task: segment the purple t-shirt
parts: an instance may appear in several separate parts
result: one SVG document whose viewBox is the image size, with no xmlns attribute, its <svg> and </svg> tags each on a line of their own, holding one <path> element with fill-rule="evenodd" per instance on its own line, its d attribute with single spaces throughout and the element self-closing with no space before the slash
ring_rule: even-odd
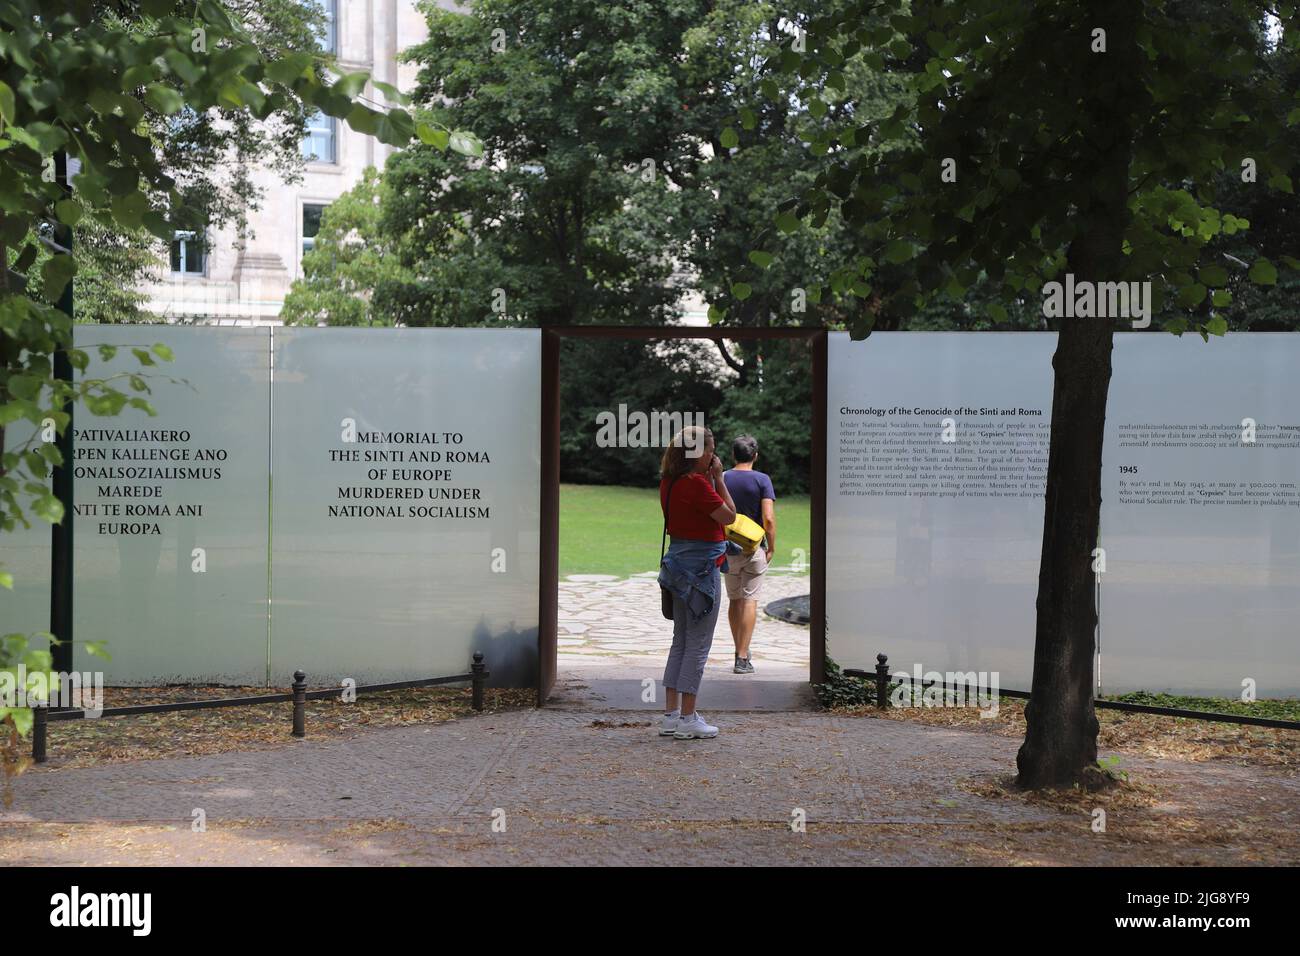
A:
<svg viewBox="0 0 1300 956">
<path fill-rule="evenodd" d="M 724 472 L 723 478 L 739 513 L 745 514 L 761 526 L 763 524 L 762 517 L 761 501 L 764 497 L 775 501 L 775 495 L 770 477 L 766 474 L 755 470 L 741 470 L 733 469 Z"/>
</svg>

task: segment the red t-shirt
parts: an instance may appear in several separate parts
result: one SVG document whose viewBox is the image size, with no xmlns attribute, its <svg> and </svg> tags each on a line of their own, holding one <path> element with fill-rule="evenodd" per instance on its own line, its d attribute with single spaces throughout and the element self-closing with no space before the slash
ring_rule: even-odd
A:
<svg viewBox="0 0 1300 956">
<path fill-rule="evenodd" d="M 669 479 L 662 479 L 660 488 L 661 510 L 666 506 L 668 487 L 672 482 L 672 497 L 668 512 L 668 534 L 673 537 L 707 541 L 725 541 L 724 528 L 709 516 L 725 503 L 714 489 L 712 483 L 705 474 L 689 473 L 673 481 Z M 725 559 L 725 555 L 718 558 L 719 565 Z"/>
</svg>

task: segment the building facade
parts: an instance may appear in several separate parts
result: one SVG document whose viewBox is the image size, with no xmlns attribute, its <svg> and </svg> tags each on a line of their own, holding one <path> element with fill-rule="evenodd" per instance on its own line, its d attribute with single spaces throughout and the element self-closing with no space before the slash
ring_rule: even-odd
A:
<svg viewBox="0 0 1300 956">
<path fill-rule="evenodd" d="M 215 229 L 202 236 L 176 234 L 167 260 L 145 288 L 148 311 L 170 321 L 245 325 L 278 324 L 281 307 L 293 281 L 302 275 L 302 253 L 310 248 L 324 208 L 358 182 L 367 167 L 381 168 L 394 149 L 351 129 L 340 120 L 317 114 L 301 146 L 306 163 L 300 182 L 287 184 L 270 171 L 254 175 L 262 194 L 259 208 L 249 211 L 246 235 L 242 241 L 234 228 Z M 336 54 L 342 72 L 363 71 L 408 93 L 414 88 L 417 67 L 397 62 L 398 53 L 426 38 L 426 25 L 413 0 L 315 0 L 325 11 L 329 26 L 320 44 Z M 364 95 L 380 103 L 386 98 L 370 87 Z M 454 8 L 450 0 L 439 0 L 442 5 Z"/>
</svg>

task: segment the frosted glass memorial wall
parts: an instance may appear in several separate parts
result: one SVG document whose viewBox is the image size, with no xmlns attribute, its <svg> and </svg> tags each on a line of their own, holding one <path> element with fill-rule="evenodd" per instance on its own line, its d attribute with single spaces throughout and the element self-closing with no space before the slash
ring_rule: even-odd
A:
<svg viewBox="0 0 1300 956">
<path fill-rule="evenodd" d="M 497 685 L 533 686 L 537 667 L 540 463 L 540 333 L 535 330 L 370 330 L 144 326 L 79 326 L 75 342 L 92 357 L 88 375 L 99 377 L 140 370 L 129 348 L 165 344 L 176 358 L 144 370 L 157 417 L 132 409 L 98 419 L 79 406 L 76 420 L 75 639 L 105 642 L 109 662 L 74 651 L 76 670 L 103 670 L 109 684 L 204 682 L 235 684 L 287 683 L 300 668 L 317 684 L 440 676 L 467 672 L 473 652 L 482 649 Z M 31 529 L 3 535 L 0 563 L 15 579 L 14 591 L 0 590 L 0 633 L 48 630 L 50 527 L 35 519 Z M 7 429 L 6 444 L 14 448 L 32 433 Z M 110 360 L 100 359 L 99 344 L 122 349 Z"/>
<path fill-rule="evenodd" d="M 845 335 L 831 335 L 828 358 L 827 577 L 828 653 L 843 666 L 873 668 L 876 652 L 885 652 L 895 670 L 998 671 L 1002 687 L 1028 689 L 1032 676 L 1034 627 L 1055 341 L 1051 333 L 885 333 L 854 343 Z M 1144 690 L 1237 696 L 1248 679 L 1261 697 L 1300 694 L 1300 649 L 1293 626 L 1300 607 L 1300 395 L 1300 336 L 1257 332 L 1210 339 L 1154 333 L 1117 334 L 1104 449 L 1100 543 L 1107 559 L 1101 582 L 1099 675 L 1104 693 Z M 1250 441 L 1243 440 L 1245 419 L 1256 424 Z"/>
<path fill-rule="evenodd" d="M 1238 697 L 1249 680 L 1260 698 L 1300 695 L 1300 453 L 1300 336 L 1286 333 L 1248 333 L 1203 341 L 1197 336 L 1127 334 L 1117 338 L 1106 428 L 1101 537 L 1108 565 L 1102 577 L 1101 678 L 1107 692 L 1149 688 Z"/>
<path fill-rule="evenodd" d="M 464 673 L 474 650 L 484 651 L 495 685 L 526 686 L 536 682 L 538 628 L 541 338 L 539 330 L 423 329 L 285 329 L 275 333 L 273 417 L 272 678 L 283 683 L 297 667 L 329 684 L 350 676 L 360 682 Z"/>
<path fill-rule="evenodd" d="M 1051 355 L 1056 337 L 1048 333 L 879 333 L 856 343 L 845 334 L 831 334 L 828 345 L 827 474 L 827 654 L 842 666 L 874 669 L 878 651 L 888 654 L 892 668 L 911 671 L 917 661 L 927 670 L 1000 671 L 1003 686 L 1020 687 L 1031 674 L 1036 593 L 1052 391 Z"/>
<path fill-rule="evenodd" d="M 80 405 L 75 412 L 74 638 L 103 642 L 112 659 L 90 658 L 80 643 L 74 645 L 74 669 L 103 671 L 109 684 L 152 684 L 176 681 L 263 682 L 267 671 L 267 576 L 269 410 L 269 330 L 156 326 L 77 326 L 74 343 L 90 355 L 89 378 L 117 377 L 114 386 L 133 395 L 123 373 L 141 373 L 157 416 L 129 407 L 113 417 L 95 417 Z M 31 529 L 3 536 L 3 564 L 15 576 L 15 592 L 0 592 L 3 632 L 45 631 L 49 625 L 50 525 L 33 517 Z M 158 342 L 172 349 L 174 360 L 145 368 L 131 353 L 132 348 L 149 349 Z M 110 359 L 101 355 L 99 345 L 118 349 Z M 5 436 L 8 445 L 25 440 L 29 434 Z"/>
</svg>

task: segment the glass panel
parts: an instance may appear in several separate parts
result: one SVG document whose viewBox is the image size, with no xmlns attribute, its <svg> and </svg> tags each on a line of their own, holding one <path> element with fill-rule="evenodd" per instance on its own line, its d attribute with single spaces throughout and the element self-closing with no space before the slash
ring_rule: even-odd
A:
<svg viewBox="0 0 1300 956">
<path fill-rule="evenodd" d="M 126 348 L 110 362 L 101 362 L 95 345 L 146 347 L 162 342 L 173 350 L 176 361 L 146 370 L 156 418 L 129 407 L 113 418 L 94 418 L 82 407 L 77 409 L 74 634 L 77 641 L 104 641 L 112 659 L 104 663 L 76 647 L 73 664 L 78 670 L 102 669 L 109 684 L 150 684 L 175 681 L 209 681 L 240 684 L 265 682 L 267 659 L 267 576 L 269 412 L 269 329 L 103 326 L 77 326 L 76 344 L 90 353 L 90 377 L 141 368 Z M 5 535 L 5 565 L 13 567 L 20 590 L 13 606 L 0 594 L 0 614 L 16 631 L 48 628 L 49 528 L 44 526 L 20 536 Z"/>
<path fill-rule="evenodd" d="M 1117 336 L 1107 415 L 1101 539 L 1108 563 L 1102 578 L 1102 686 L 1107 693 L 1141 689 L 1239 697 L 1248 678 L 1261 698 L 1300 695 L 1300 648 L 1294 633 L 1300 599 L 1300 377 L 1300 336 L 1259 332 L 1210 338 L 1132 333 Z M 1252 442 L 1243 426 L 1246 418 L 1256 423 Z"/>
<path fill-rule="evenodd" d="M 280 681 L 301 667 L 316 682 L 389 680 L 466 673 L 473 650 L 483 650 L 495 683 L 522 687 L 535 681 L 537 660 L 540 445 L 537 403 L 540 386 L 540 333 L 536 330 L 294 328 L 275 332 L 272 673 Z M 357 440 L 345 440 L 351 422 Z"/>
<path fill-rule="evenodd" d="M 308 119 L 307 132 L 302 142 L 302 155 L 309 161 L 329 163 L 335 162 L 335 142 L 336 120 L 318 111 Z"/>
<path fill-rule="evenodd" d="M 316 0 L 323 10 L 326 21 L 318 37 L 318 42 L 321 50 L 325 52 L 337 52 L 337 0 Z"/>
<path fill-rule="evenodd" d="M 828 654 L 842 666 L 874 670 L 877 652 L 888 654 L 891 671 L 999 671 L 1002 688 L 1028 689 L 1032 676 L 1035 612 L 1052 389 L 1053 333 L 889 333 L 852 343 L 847 334 L 831 334 L 828 353 L 827 570 Z M 943 441 L 944 418 L 955 423 L 954 442 Z"/>
<path fill-rule="evenodd" d="M 319 231 L 322 213 L 326 206 L 319 204 L 304 204 L 302 216 L 302 229 L 304 238 L 314 238 Z"/>
<path fill-rule="evenodd" d="M 321 204 L 304 204 L 302 208 L 302 249 L 304 254 L 314 247 L 314 239 L 319 231 L 322 213 L 326 207 Z"/>
</svg>

